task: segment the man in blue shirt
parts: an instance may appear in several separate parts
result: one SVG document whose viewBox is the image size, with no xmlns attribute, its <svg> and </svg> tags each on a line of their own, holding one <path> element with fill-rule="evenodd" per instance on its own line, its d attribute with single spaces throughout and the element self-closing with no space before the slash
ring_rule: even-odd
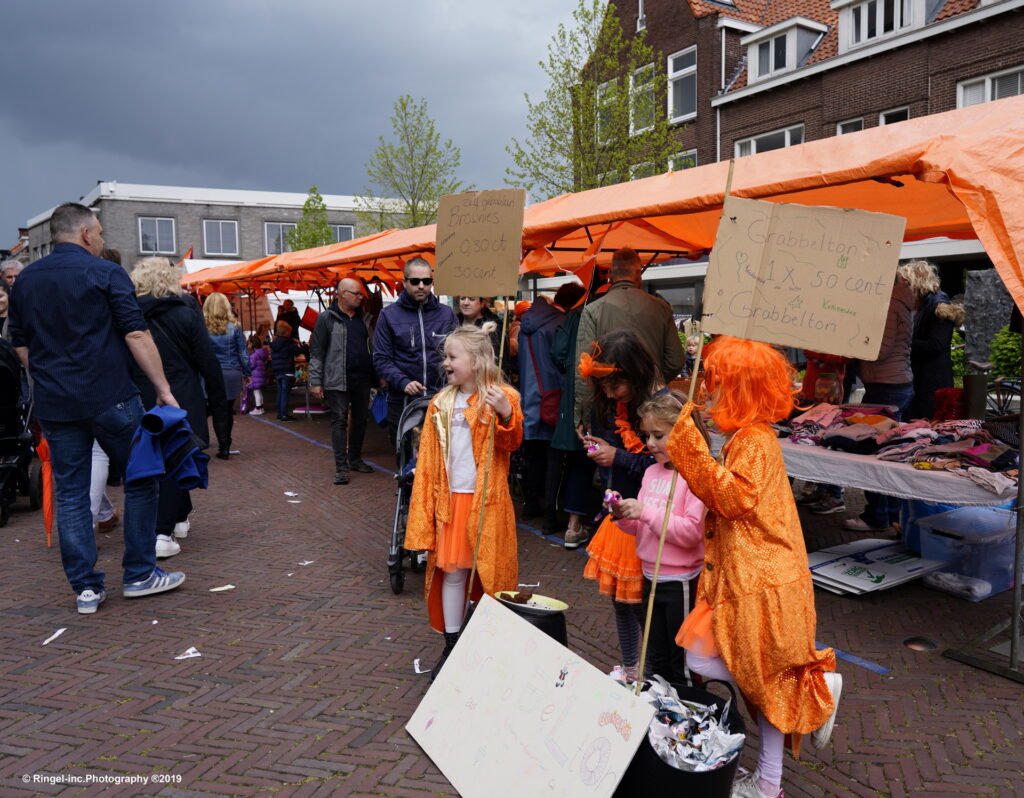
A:
<svg viewBox="0 0 1024 798">
<path fill-rule="evenodd" d="M 89 500 L 93 440 L 98 441 L 119 473 L 125 473 L 132 437 L 145 411 L 129 372 L 129 357 L 134 358 L 156 389 L 157 404 L 178 407 L 163 372 L 161 361 L 136 300 L 132 282 L 122 267 L 98 257 L 104 246 L 101 223 L 88 208 L 73 202 L 56 207 L 50 219 L 51 238 L 55 243 L 51 254 L 27 266 L 15 283 L 9 328 L 10 338 L 34 382 L 35 413 L 49 445 L 56 493 L 62 565 L 76 594 L 78 613 L 93 614 L 105 597 L 103 573 L 96 570 L 97 553 Z M 153 477 L 125 484 L 123 594 L 127 599 L 174 589 L 185 580 L 183 572 L 166 573 L 155 566 L 156 540 L 157 480 Z"/>
</svg>

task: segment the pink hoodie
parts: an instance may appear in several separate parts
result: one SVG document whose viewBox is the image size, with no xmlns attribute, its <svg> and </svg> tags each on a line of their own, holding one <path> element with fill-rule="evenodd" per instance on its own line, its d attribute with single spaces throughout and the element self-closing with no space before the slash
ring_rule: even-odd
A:
<svg viewBox="0 0 1024 798">
<path fill-rule="evenodd" d="M 673 509 L 670 515 L 660 570 L 661 577 L 694 572 L 704 564 L 704 529 L 705 505 L 691 491 L 685 479 L 679 476 L 673 500 Z M 640 520 L 619 519 L 615 522 L 624 532 L 636 536 L 636 553 L 642 562 L 644 573 L 649 576 L 653 574 L 667 499 L 674 472 L 658 462 L 646 469 L 637 499 L 645 505 Z"/>
</svg>

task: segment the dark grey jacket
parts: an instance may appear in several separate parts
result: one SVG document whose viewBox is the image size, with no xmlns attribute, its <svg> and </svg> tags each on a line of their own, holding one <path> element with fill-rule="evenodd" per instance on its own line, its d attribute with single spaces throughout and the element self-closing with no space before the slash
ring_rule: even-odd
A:
<svg viewBox="0 0 1024 798">
<path fill-rule="evenodd" d="M 913 335 L 915 299 L 908 282 L 897 275 L 894 284 L 887 315 L 878 358 L 873 361 L 861 361 L 859 368 L 860 379 L 865 383 L 880 383 L 896 385 L 909 385 L 914 381 L 911 366 L 911 352 Z"/>
<path fill-rule="evenodd" d="M 347 348 L 347 325 L 340 317 L 341 311 L 333 304 L 318 316 L 310 341 L 309 385 L 313 387 L 322 386 L 325 391 L 348 391 Z M 365 323 L 365 315 L 360 312 L 353 319 Z M 368 331 L 367 346 L 372 345 Z"/>
</svg>

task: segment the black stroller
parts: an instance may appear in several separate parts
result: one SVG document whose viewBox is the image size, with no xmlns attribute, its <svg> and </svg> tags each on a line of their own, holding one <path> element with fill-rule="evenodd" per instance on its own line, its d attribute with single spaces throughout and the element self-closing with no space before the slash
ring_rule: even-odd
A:
<svg viewBox="0 0 1024 798">
<path fill-rule="evenodd" d="M 419 397 L 410 401 L 404 408 L 399 421 L 395 437 L 397 463 L 396 480 L 396 507 L 387 563 L 392 591 L 397 594 L 403 592 L 405 581 L 404 558 L 408 557 L 410 570 L 415 571 L 419 568 L 418 552 L 406 550 L 404 546 L 406 527 L 413 483 L 419 434 L 430 401 L 430 397 Z"/>
<path fill-rule="evenodd" d="M 32 411 L 31 401 L 23 396 L 23 374 L 20 360 L 12 345 L 4 339 L 0 339 L 0 527 L 5 526 L 9 519 L 11 505 L 22 495 L 28 495 L 31 509 L 38 510 L 42 504 L 42 465 L 34 454 L 34 439 L 30 424 Z"/>
</svg>

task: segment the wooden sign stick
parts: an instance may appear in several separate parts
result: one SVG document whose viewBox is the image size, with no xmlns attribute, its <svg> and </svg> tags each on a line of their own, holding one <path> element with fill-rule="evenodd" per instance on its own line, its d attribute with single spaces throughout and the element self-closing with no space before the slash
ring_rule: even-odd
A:
<svg viewBox="0 0 1024 798">
<path fill-rule="evenodd" d="M 480 511 L 475 545 L 473 551 L 473 561 L 467 589 L 466 602 L 463 623 L 464 628 L 472 611 L 473 603 L 471 598 L 474 580 L 477 572 L 478 558 L 485 518 L 486 501 L 494 452 L 494 439 L 497 414 L 492 408 L 489 412 L 485 466 Z M 502 297 L 504 303 L 503 316 L 503 322 L 499 344 L 498 367 L 500 374 L 503 362 L 508 323 L 508 301 L 507 297 Z M 483 399 L 478 406 L 482 409 Z"/>
</svg>

